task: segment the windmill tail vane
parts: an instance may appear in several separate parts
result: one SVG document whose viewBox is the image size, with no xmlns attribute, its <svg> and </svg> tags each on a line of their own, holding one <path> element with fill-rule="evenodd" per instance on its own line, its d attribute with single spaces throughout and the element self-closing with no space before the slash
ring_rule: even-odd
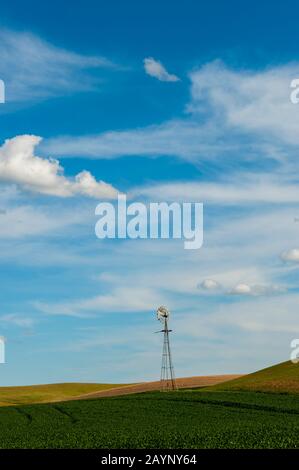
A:
<svg viewBox="0 0 299 470">
<path fill-rule="evenodd" d="M 157 311 L 157 316 L 158 320 L 162 322 L 163 326 L 163 330 L 158 331 L 163 333 L 163 341 L 162 360 L 160 382 L 160 391 L 166 391 L 177 390 L 177 386 L 175 376 L 170 345 L 169 334 L 172 330 L 168 326 L 169 316 L 169 312 L 166 307 L 160 306 Z"/>
</svg>

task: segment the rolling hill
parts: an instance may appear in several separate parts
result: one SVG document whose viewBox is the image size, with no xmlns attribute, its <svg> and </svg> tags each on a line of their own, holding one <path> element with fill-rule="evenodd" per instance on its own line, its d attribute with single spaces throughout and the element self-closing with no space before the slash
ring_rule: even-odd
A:
<svg viewBox="0 0 299 470">
<path fill-rule="evenodd" d="M 109 389 L 105 389 L 84 394 L 78 398 L 83 399 L 90 399 L 106 397 L 111 397 L 116 396 L 133 394 L 156 391 L 160 390 L 160 381 L 156 381 L 152 382 L 146 382 L 128 385 L 120 388 L 117 387 Z M 181 378 L 177 378 L 176 381 L 178 388 L 182 389 L 203 388 L 228 381 L 234 378 L 240 377 L 240 375 L 234 375 L 229 375 L 200 376 Z"/>
<path fill-rule="evenodd" d="M 111 389 L 115 387 L 119 388 L 126 385 L 118 384 L 107 384 L 85 383 L 61 383 L 59 384 L 48 384 L 42 385 L 22 386 L 0 387 L 0 406 L 18 405 L 22 405 L 36 403 L 56 402 L 78 397 L 84 394 Z"/>
<path fill-rule="evenodd" d="M 157 382 L 147 382 L 136 384 L 108 384 L 86 383 L 66 383 L 41 385 L 6 387 L 0 387 L 0 406 L 22 405 L 26 405 L 38 403 L 46 403 L 81 399 L 98 398 L 139 393 L 151 391 L 159 390 L 161 382 Z M 200 376 L 177 379 L 179 388 L 191 388 L 206 387 L 239 377 L 235 375 L 223 375 L 219 376 Z"/>
<path fill-rule="evenodd" d="M 239 391 L 237 390 L 244 391 L 268 392 L 287 393 L 299 393 L 299 363 L 295 364 L 290 361 L 288 361 L 269 367 L 224 383 L 214 386 L 212 390 Z"/>
</svg>

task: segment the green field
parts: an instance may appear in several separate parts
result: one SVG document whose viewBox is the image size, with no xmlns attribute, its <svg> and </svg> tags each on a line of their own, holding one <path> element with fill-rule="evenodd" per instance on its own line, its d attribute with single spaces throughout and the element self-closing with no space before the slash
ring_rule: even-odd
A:
<svg viewBox="0 0 299 470">
<path fill-rule="evenodd" d="M 299 403 L 298 396 L 247 392 L 217 392 L 196 390 L 164 393 L 155 392 L 119 397 L 26 406 L 4 407 L 0 409 L 0 448 L 278 448 L 299 447 Z"/>
<path fill-rule="evenodd" d="M 215 390 L 225 390 L 230 391 L 237 390 L 248 391 L 267 392 L 288 393 L 292 393 L 294 394 L 299 393 L 299 364 L 295 364 L 290 361 L 287 361 L 282 363 L 275 365 L 241 377 L 237 379 L 217 385 L 212 388 Z"/>
<path fill-rule="evenodd" d="M 85 400 L 59 401 L 81 396 L 87 393 L 116 387 L 110 384 L 59 384 L 24 387 L 0 387 L 0 448 L 180 448 L 299 448 L 299 366 L 288 361 L 243 377 L 208 388 L 176 391 L 165 393 L 153 392 Z"/>
<path fill-rule="evenodd" d="M 114 384 L 79 383 L 78 383 L 62 383 L 58 384 L 53 384 L 12 387 L 0 387 L 0 406 L 17 405 L 36 403 L 44 403 L 65 400 L 71 398 L 75 398 L 85 394 L 117 387 L 125 386 L 124 384 L 120 385 Z"/>
</svg>

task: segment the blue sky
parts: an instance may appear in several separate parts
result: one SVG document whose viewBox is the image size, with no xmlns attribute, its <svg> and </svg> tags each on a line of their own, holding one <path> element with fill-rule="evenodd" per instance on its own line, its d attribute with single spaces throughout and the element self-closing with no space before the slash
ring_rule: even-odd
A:
<svg viewBox="0 0 299 470">
<path fill-rule="evenodd" d="M 6 364 L 1 364 L 0 385 L 11 385 L 68 381 L 119 382 L 150 380 L 159 377 L 161 340 L 156 330 L 154 311 L 162 303 L 172 310 L 174 360 L 177 376 L 247 372 L 289 358 L 291 339 L 298 337 L 297 307 L 299 302 L 298 283 L 299 244 L 298 133 L 299 106 L 290 102 L 291 80 L 299 77 L 297 2 L 236 2 L 134 2 L 100 1 L 54 2 L 6 2 L 1 7 L 0 40 L 0 77 L 6 84 L 6 103 L 0 105 L 0 231 L 1 285 L 0 334 L 6 337 Z M 94 236 L 95 208 L 100 200 L 114 199 L 118 191 L 137 201 L 196 201 L 204 203 L 204 245 L 199 251 L 184 250 L 181 240 L 99 240 Z M 153 70 L 145 66 L 144 59 L 152 59 Z"/>
</svg>

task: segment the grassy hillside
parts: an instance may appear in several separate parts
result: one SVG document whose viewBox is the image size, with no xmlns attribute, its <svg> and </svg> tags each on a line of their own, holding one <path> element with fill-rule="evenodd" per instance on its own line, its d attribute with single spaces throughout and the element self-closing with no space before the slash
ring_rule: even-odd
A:
<svg viewBox="0 0 299 470">
<path fill-rule="evenodd" d="M 108 398 L 0 408 L 0 448 L 147 448 L 259 448 L 299 448 L 299 401 L 297 395 L 284 395 L 248 392 L 179 391 L 166 393 L 152 392 L 127 396 Z"/>
<path fill-rule="evenodd" d="M 212 390 L 239 390 L 256 391 L 267 392 L 290 393 L 299 393 L 299 364 L 293 364 L 290 360 L 261 370 L 256 372 L 225 383 L 214 386 Z"/>
<path fill-rule="evenodd" d="M 28 404 L 35 403 L 43 403 L 64 400 L 75 397 L 79 397 L 81 395 L 98 391 L 110 389 L 116 387 L 120 387 L 123 385 L 109 384 L 81 383 L 62 383 L 60 384 L 55 384 L 9 387 L 0 387 L 0 406 Z"/>
<path fill-rule="evenodd" d="M 113 396 L 125 394 L 151 391 L 160 389 L 160 381 L 158 382 L 152 382 L 137 384 L 112 384 L 78 383 L 65 383 L 45 385 L 24 386 L 10 387 L 0 387 L 0 406 L 17 405 L 39 403 L 57 402 L 75 398 L 87 398 L 100 398 L 106 396 Z M 181 378 L 177 380 L 178 384 L 180 388 L 192 387 L 196 386 L 201 387 L 212 385 L 235 377 L 231 375 L 223 375 L 217 376 Z"/>
</svg>

